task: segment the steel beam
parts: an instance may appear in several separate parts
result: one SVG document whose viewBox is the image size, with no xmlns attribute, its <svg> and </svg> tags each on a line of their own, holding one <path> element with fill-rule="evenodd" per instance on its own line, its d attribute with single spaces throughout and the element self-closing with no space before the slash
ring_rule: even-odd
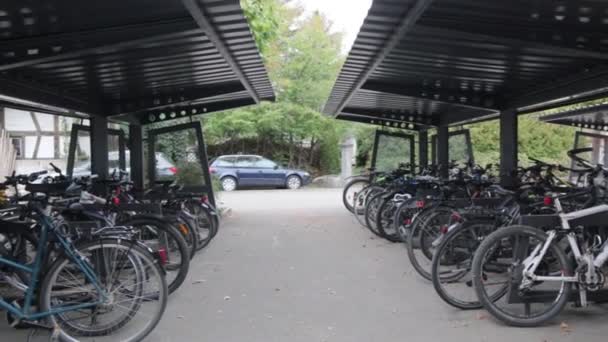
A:
<svg viewBox="0 0 608 342">
<path fill-rule="evenodd" d="M 379 120 L 385 120 L 409 123 L 415 124 L 415 125 L 432 127 L 438 125 L 438 121 L 430 115 L 422 116 L 406 113 L 395 110 L 396 111 L 377 109 L 370 109 L 354 107 L 345 107 L 339 115 L 353 115 L 367 117 Z"/>
<path fill-rule="evenodd" d="M 608 104 L 598 104 L 586 106 L 582 108 L 578 108 L 573 110 L 565 111 L 547 115 L 540 117 L 540 121 L 550 122 L 564 120 L 569 120 L 575 122 L 577 117 L 581 117 L 585 115 L 594 115 L 608 113 Z M 584 123 L 584 120 L 580 120 L 581 123 Z"/>
<path fill-rule="evenodd" d="M 182 105 L 209 97 L 228 94 L 245 90 L 243 86 L 240 82 L 229 82 L 216 85 L 208 85 L 195 88 L 189 88 L 185 90 L 172 93 L 160 94 L 137 98 L 125 99 L 108 102 L 107 109 L 111 115 L 122 115 L 159 109 L 168 106 L 175 106 Z"/>
<path fill-rule="evenodd" d="M 346 113 L 342 113 L 335 118 L 338 120 L 340 120 L 352 122 L 356 122 L 374 125 L 385 127 L 390 127 L 407 130 L 418 130 L 426 127 L 427 126 L 422 126 L 411 123 L 407 123 L 396 120 L 390 119 L 381 119 L 376 117 L 370 116 L 359 115 Z"/>
<path fill-rule="evenodd" d="M 479 32 L 472 32 L 462 31 L 461 28 L 456 30 L 444 28 L 434 27 L 423 25 L 415 25 L 414 34 L 438 36 L 443 36 L 449 39 L 455 37 L 459 40 L 464 41 L 474 41 L 487 43 L 504 45 L 517 50 L 527 50 L 533 52 L 539 52 L 550 56 L 583 58 L 604 60 L 608 59 L 608 53 L 602 52 L 591 51 L 583 49 L 565 47 L 534 41 L 530 41 L 522 39 L 517 39 L 486 34 Z"/>
<path fill-rule="evenodd" d="M 0 43 L 0 70 L 2 71 L 55 61 L 68 58 L 76 58 L 91 54 L 111 52 L 121 48 L 140 45 L 160 40 L 173 39 L 200 32 L 190 17 L 182 18 L 100 29 L 86 30 L 75 32 L 45 35 L 33 38 L 11 39 Z"/>
<path fill-rule="evenodd" d="M 517 111 L 512 109 L 500 113 L 500 175 L 501 185 L 505 187 L 512 187 L 516 185 L 516 176 L 518 161 L 518 124 Z"/>
<path fill-rule="evenodd" d="M 201 6 L 199 0 L 182 0 L 185 7 L 205 34 L 224 58 L 256 103 L 260 103 L 260 99 L 254 88 L 241 69 L 241 66 L 236 61 L 228 47 L 225 45 L 224 41 L 208 18 L 204 10 Z"/>
<path fill-rule="evenodd" d="M 427 89 L 420 87 L 404 87 L 399 85 L 391 84 L 375 81 L 367 81 L 362 85 L 361 89 L 416 98 L 421 98 L 440 103 L 452 104 L 477 109 L 484 109 L 497 110 L 498 100 L 489 95 L 471 91 L 452 91 L 441 89 Z"/>
<path fill-rule="evenodd" d="M 219 101 L 217 102 L 178 106 L 157 110 L 153 110 L 146 112 L 127 114 L 129 115 L 117 117 L 117 118 L 126 119 L 135 118 L 142 124 L 147 124 L 175 119 L 219 111 L 255 104 L 255 103 L 250 97 L 245 99 L 235 99 L 227 101 Z M 160 117 L 165 114 L 164 119 Z"/>
<path fill-rule="evenodd" d="M 143 132 L 143 126 L 131 124 L 129 127 L 129 140 L 130 162 L 130 175 L 135 187 L 139 189 L 144 189 L 144 155 Z"/>
<path fill-rule="evenodd" d="M 386 57 L 395 46 L 400 42 L 402 38 L 414 25 L 431 4 L 434 0 L 418 0 L 408 11 L 406 15 L 402 19 L 398 26 L 386 41 L 386 43 L 373 59 L 373 62 L 368 67 L 366 71 L 358 77 L 353 87 L 349 90 L 348 94 L 340 103 L 333 114 L 335 116 L 342 112 L 342 110 L 348 103 L 354 95 L 363 85 L 374 71 Z"/>
<path fill-rule="evenodd" d="M 34 83 L 24 80 L 10 79 L 6 77 L 0 77 L 0 99 L 5 102 L 25 103 L 28 107 L 33 108 L 40 107 L 42 111 L 49 111 L 48 106 L 57 107 L 58 111 L 75 111 L 88 114 L 97 115 L 101 114 L 100 106 L 90 103 L 81 97 L 67 93 L 61 90 Z"/>
<path fill-rule="evenodd" d="M 537 111 L 563 104 L 579 102 L 590 97 L 597 98 L 604 94 L 608 94 L 608 67 L 599 67 L 591 70 L 586 69 L 569 77 L 549 82 L 543 85 L 537 85 L 532 89 L 510 97 L 511 99 L 504 104 L 503 108 L 508 109 L 515 108 L 521 113 Z"/>
</svg>

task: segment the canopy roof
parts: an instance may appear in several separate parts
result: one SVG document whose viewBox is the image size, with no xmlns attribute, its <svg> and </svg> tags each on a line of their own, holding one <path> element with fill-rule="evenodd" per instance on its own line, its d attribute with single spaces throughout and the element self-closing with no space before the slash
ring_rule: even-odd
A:
<svg viewBox="0 0 608 342">
<path fill-rule="evenodd" d="M 75 114 L 110 116 L 138 123 L 156 122 L 182 116 L 231 108 L 274 99 L 274 93 L 247 22 L 237 0 L 168 0 L 40 1 L 4 0 L 0 6 L 0 101 L 33 109 L 59 111 Z"/>
<path fill-rule="evenodd" d="M 572 126 L 577 127 L 604 131 L 608 131 L 608 103 L 600 103 L 598 104 L 591 104 L 570 109 L 556 112 L 542 116 L 540 119 L 545 122 Z"/>
<path fill-rule="evenodd" d="M 608 82 L 608 35 L 608 2 L 586 0 L 375 0 L 341 71 L 325 107 L 325 112 L 340 119 L 403 127 L 402 122 L 413 123 L 414 130 L 430 126 L 457 124 L 497 116 L 500 111 L 516 109 L 521 112 L 540 109 L 546 106 L 592 98 L 606 93 Z"/>
</svg>

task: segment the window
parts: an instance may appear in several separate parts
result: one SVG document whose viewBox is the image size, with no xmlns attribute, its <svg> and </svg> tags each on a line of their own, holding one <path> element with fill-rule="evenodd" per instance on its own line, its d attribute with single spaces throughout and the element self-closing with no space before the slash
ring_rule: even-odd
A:
<svg viewBox="0 0 608 342">
<path fill-rule="evenodd" d="M 273 168 L 277 165 L 276 163 L 270 160 L 263 158 L 260 159 L 256 161 L 258 162 L 255 163 L 255 167 L 262 168 L 272 169 Z"/>
<path fill-rule="evenodd" d="M 243 156 L 237 158 L 236 166 L 239 167 L 254 167 L 256 162 L 260 159 L 259 157 L 251 156 Z"/>
<path fill-rule="evenodd" d="M 24 157 L 25 142 L 24 137 L 11 137 L 11 141 L 16 152 L 16 158 L 19 159 L 25 158 Z"/>
<path fill-rule="evenodd" d="M 234 165 L 236 161 L 236 157 L 221 157 L 223 158 L 219 158 L 215 164 L 216 167 L 234 167 Z"/>
</svg>

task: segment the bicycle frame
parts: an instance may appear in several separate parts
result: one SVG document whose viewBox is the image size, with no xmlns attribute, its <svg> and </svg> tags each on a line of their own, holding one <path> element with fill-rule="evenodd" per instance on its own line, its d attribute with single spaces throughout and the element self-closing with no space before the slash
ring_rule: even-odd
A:
<svg viewBox="0 0 608 342">
<path fill-rule="evenodd" d="M 53 225 L 47 216 L 41 215 L 41 232 L 35 259 L 33 266 L 29 266 L 0 257 L 0 265 L 6 265 L 26 272 L 31 275 L 31 280 L 25 293 L 25 301 L 22 309 L 17 305 L 9 303 L 0 298 L 0 309 L 6 310 L 19 319 L 31 320 L 35 320 L 57 314 L 92 307 L 102 303 L 106 297 L 106 293 L 102 289 L 94 272 L 84 259 L 74 249 L 73 245 L 66 240 L 61 234 L 57 234 Z M 49 233 L 54 235 L 68 258 L 75 262 L 86 278 L 102 296 L 99 300 L 94 302 L 57 307 L 45 312 L 32 313 L 31 310 L 35 300 L 34 296 L 36 291 L 43 263 L 43 257 L 48 240 Z"/>
<path fill-rule="evenodd" d="M 525 287 L 537 281 L 579 282 L 579 278 L 576 274 L 571 276 L 564 275 L 560 276 L 539 276 L 535 274 L 536 270 L 557 234 L 555 230 L 548 231 L 548 237 L 542 245 L 537 245 L 530 255 L 521 263 L 524 265 L 523 272 L 523 279 L 520 288 Z M 588 208 L 565 214 L 562 211 L 561 203 L 556 198 L 555 205 L 558 211 L 563 230 L 571 230 L 570 223 L 571 220 L 591 215 L 608 211 L 608 205 L 604 204 Z M 591 268 L 586 271 L 595 274 L 594 267 L 602 267 L 605 260 L 601 262 L 596 262 L 595 258 L 591 255 L 587 256 L 582 254 L 577 242 L 576 237 L 574 232 L 568 232 L 567 237 L 568 242 L 577 263 L 586 263 Z M 582 303 L 586 303 L 586 290 L 582 285 L 579 290 Z"/>
</svg>

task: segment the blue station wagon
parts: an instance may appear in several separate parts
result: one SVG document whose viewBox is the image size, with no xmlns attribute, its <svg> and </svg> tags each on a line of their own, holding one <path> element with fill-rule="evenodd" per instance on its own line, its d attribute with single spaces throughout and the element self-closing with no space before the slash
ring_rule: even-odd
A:
<svg viewBox="0 0 608 342">
<path fill-rule="evenodd" d="M 232 191 L 238 188 L 247 187 L 280 187 L 292 189 L 297 189 L 304 185 L 309 184 L 311 180 L 310 174 L 306 171 L 289 169 L 283 168 L 273 161 L 257 155 L 225 155 L 219 157 L 212 162 L 210 166 L 210 170 L 211 174 L 216 176 L 220 179 L 223 190 L 228 191 Z"/>
</svg>

